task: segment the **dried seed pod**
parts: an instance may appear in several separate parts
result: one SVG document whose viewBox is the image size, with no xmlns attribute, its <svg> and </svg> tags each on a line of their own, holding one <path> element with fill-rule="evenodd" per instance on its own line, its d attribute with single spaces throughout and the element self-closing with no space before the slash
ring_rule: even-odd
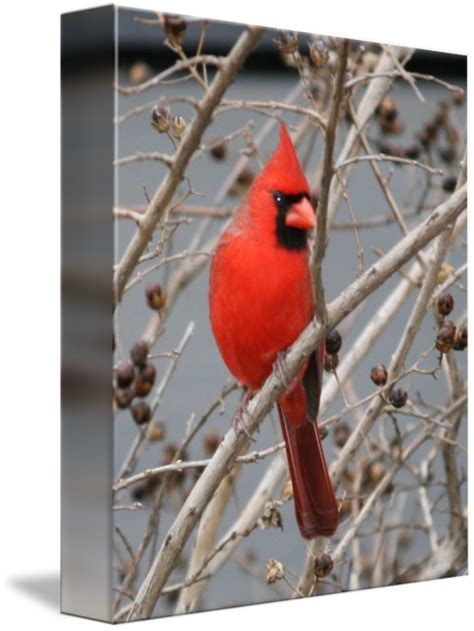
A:
<svg viewBox="0 0 474 631">
<path fill-rule="evenodd" d="M 147 439 L 151 442 L 158 442 L 164 439 L 166 435 L 166 427 L 164 421 L 156 420 L 149 423 L 147 427 Z"/>
<path fill-rule="evenodd" d="M 452 163 L 456 157 L 456 152 L 455 148 L 451 145 L 450 146 L 446 146 L 439 149 L 438 152 L 440 157 L 442 161 L 448 164 Z"/>
<path fill-rule="evenodd" d="M 135 501 L 141 502 L 145 497 L 145 491 L 144 487 L 145 487 L 144 483 L 137 483 L 133 488 L 131 492 L 132 499 Z"/>
<path fill-rule="evenodd" d="M 339 363 L 339 358 L 337 354 L 326 354 L 325 356 L 325 360 L 324 367 L 326 371 L 331 373 L 335 371 Z"/>
<path fill-rule="evenodd" d="M 445 261 L 441 266 L 436 280 L 437 284 L 442 284 L 454 273 L 455 269 L 452 265 L 448 265 Z"/>
<path fill-rule="evenodd" d="M 456 331 L 456 327 L 453 321 L 444 319 L 442 323 L 440 329 L 442 328 L 448 331 L 453 338 L 454 338 Z"/>
<path fill-rule="evenodd" d="M 377 113 L 380 119 L 382 119 L 388 122 L 393 121 L 397 118 L 399 114 L 399 110 L 396 102 L 393 97 L 389 96 L 385 96 L 381 101 L 377 109 Z"/>
<path fill-rule="evenodd" d="M 408 159 L 416 160 L 419 156 L 420 152 L 420 146 L 414 143 L 405 148 L 405 154 Z"/>
<path fill-rule="evenodd" d="M 139 426 L 146 423 L 150 420 L 151 416 L 151 410 L 148 404 L 143 401 L 139 401 L 131 406 L 131 413 L 134 420 Z"/>
<path fill-rule="evenodd" d="M 464 351 L 468 344 L 468 332 L 467 325 L 464 325 L 457 330 L 454 337 L 452 348 L 456 351 Z"/>
<path fill-rule="evenodd" d="M 336 329 L 332 329 L 328 334 L 326 338 L 325 345 L 326 353 L 331 355 L 335 355 L 339 352 L 342 345 L 342 339 L 339 333 Z"/>
<path fill-rule="evenodd" d="M 406 158 L 406 151 L 402 146 L 398 145 L 397 146 L 387 142 L 381 142 L 379 146 L 380 152 L 388 156 L 392 156 L 402 158 Z"/>
<path fill-rule="evenodd" d="M 164 596 L 166 603 L 169 608 L 174 610 L 179 599 L 179 598 L 181 591 L 177 589 L 166 593 Z"/>
<path fill-rule="evenodd" d="M 124 409 L 128 408 L 132 401 L 134 396 L 133 388 L 125 388 L 119 387 L 114 390 L 114 399 L 116 404 L 120 409 Z"/>
<path fill-rule="evenodd" d="M 464 90 L 460 89 L 456 90 L 452 92 L 452 97 L 453 101 L 456 106 L 459 106 L 463 104 L 465 99 L 465 94 Z"/>
<path fill-rule="evenodd" d="M 146 287 L 145 293 L 148 305 L 151 309 L 158 310 L 162 309 L 166 302 L 166 293 L 159 283 L 155 282 L 150 282 Z"/>
<path fill-rule="evenodd" d="M 139 371 L 135 378 L 134 387 L 136 396 L 142 397 L 146 397 L 150 392 L 155 382 L 156 374 L 156 370 L 153 365 L 148 363 L 142 368 Z"/>
<path fill-rule="evenodd" d="M 330 555 L 326 553 L 320 553 L 315 557 L 314 562 L 314 573 L 316 578 L 319 579 L 325 578 L 327 576 L 333 571 L 334 563 Z"/>
<path fill-rule="evenodd" d="M 134 367 L 131 363 L 127 362 L 121 362 L 116 370 L 116 379 L 117 385 L 121 388 L 126 388 L 131 385 L 134 379 L 135 375 Z"/>
<path fill-rule="evenodd" d="M 329 51 L 327 47 L 324 42 L 320 40 L 320 41 L 309 44 L 309 57 L 312 63 L 318 70 L 324 67 L 328 63 L 329 57 Z"/>
<path fill-rule="evenodd" d="M 346 517 L 351 514 L 352 509 L 351 504 L 351 500 L 346 497 L 342 500 L 342 501 L 339 508 L 340 519 L 341 521 Z"/>
<path fill-rule="evenodd" d="M 279 512 L 280 502 L 268 501 L 265 504 L 262 514 L 258 522 L 259 526 L 263 529 L 272 528 L 278 528 L 283 529 L 281 513 Z"/>
<path fill-rule="evenodd" d="M 400 547 L 404 549 L 405 549 L 412 543 L 414 536 L 413 531 L 408 528 L 405 528 L 400 531 L 398 541 Z"/>
<path fill-rule="evenodd" d="M 142 339 L 135 343 L 132 348 L 130 354 L 132 361 L 135 366 L 139 368 L 143 368 L 147 363 L 148 356 L 149 350 L 149 346 L 146 340 Z"/>
<path fill-rule="evenodd" d="M 460 137 L 459 131 L 458 130 L 455 126 L 451 125 L 447 126 L 445 132 L 446 134 L 446 138 L 448 142 L 451 146 L 455 146 L 459 143 Z"/>
<path fill-rule="evenodd" d="M 428 135 L 425 131 L 423 131 L 416 135 L 418 139 L 420 144 L 423 148 L 427 149 L 431 146 L 431 141 Z"/>
<path fill-rule="evenodd" d="M 434 116 L 434 121 L 433 119 L 434 124 L 440 127 L 444 126 L 448 120 L 449 116 L 449 106 L 446 102 L 442 101 L 438 103 L 437 109 Z"/>
<path fill-rule="evenodd" d="M 161 465 L 165 466 L 166 465 L 172 464 L 176 457 L 178 450 L 177 444 L 171 442 L 164 445 L 163 448 L 161 458 Z M 175 486 L 180 486 L 184 483 L 188 470 L 178 470 L 174 472 L 173 471 L 170 481 L 171 484 Z M 185 450 L 181 455 L 180 460 L 187 460 L 188 456 L 187 452 Z"/>
<path fill-rule="evenodd" d="M 160 485 L 161 483 L 160 477 L 156 476 L 147 478 L 141 483 L 135 485 L 133 489 L 131 494 L 134 501 L 141 501 L 151 497 Z"/>
<path fill-rule="evenodd" d="M 296 53 L 298 50 L 299 45 L 298 42 L 298 37 L 297 33 L 286 31 L 279 31 L 279 39 L 274 40 L 278 47 L 281 52 L 286 55 L 290 55 Z"/>
<path fill-rule="evenodd" d="M 457 182 L 457 178 L 453 175 L 449 175 L 444 177 L 442 183 L 442 187 L 445 192 L 452 192 L 455 190 Z"/>
<path fill-rule="evenodd" d="M 181 139 L 184 134 L 186 130 L 187 126 L 186 120 L 181 116 L 176 116 L 171 119 L 170 123 L 170 127 L 172 135 L 177 139 Z"/>
<path fill-rule="evenodd" d="M 385 467 L 379 462 L 371 462 L 367 470 L 367 480 L 371 486 L 375 486 L 381 481 L 384 476 L 386 472 Z"/>
<path fill-rule="evenodd" d="M 204 439 L 204 450 L 206 454 L 210 457 L 213 455 L 219 446 L 221 441 L 221 436 L 216 432 L 211 430 L 207 432 L 207 433 Z"/>
<path fill-rule="evenodd" d="M 183 17 L 178 15 L 165 15 L 163 22 L 163 28 L 165 32 L 167 38 L 169 42 L 175 46 L 180 46 L 184 38 L 187 27 L 187 23 Z"/>
<path fill-rule="evenodd" d="M 371 491 L 374 488 L 381 482 L 384 477 L 386 473 L 386 469 L 382 463 L 377 461 L 375 462 L 370 462 L 364 471 L 363 486 Z M 393 489 L 393 485 L 390 483 L 385 487 L 384 493 L 390 493 Z"/>
<path fill-rule="evenodd" d="M 258 558 L 258 556 L 255 550 L 253 549 L 242 550 L 242 557 L 249 563 L 253 563 L 257 562 Z"/>
<path fill-rule="evenodd" d="M 267 583 L 271 584 L 276 582 L 284 577 L 284 570 L 283 565 L 278 561 L 273 559 L 267 560 L 266 568 L 267 572 L 266 579 Z"/>
<path fill-rule="evenodd" d="M 433 121 L 429 121 L 424 125 L 423 132 L 425 133 L 427 138 L 430 143 L 435 141 L 437 139 L 438 133 L 438 128 L 435 122 Z"/>
<path fill-rule="evenodd" d="M 334 442 L 338 448 L 342 448 L 346 443 L 350 435 L 350 430 L 348 425 L 344 422 L 339 422 L 336 426 L 333 433 L 334 438 Z"/>
<path fill-rule="evenodd" d="M 254 171 L 249 167 L 244 167 L 229 190 L 230 195 L 237 195 L 245 191 L 249 187 L 253 180 L 255 176 Z"/>
<path fill-rule="evenodd" d="M 237 178 L 237 181 L 240 185 L 245 186 L 249 186 L 253 181 L 255 176 L 255 172 L 249 167 L 246 167 L 242 169 Z"/>
<path fill-rule="evenodd" d="M 403 124 L 398 118 L 394 120 L 388 120 L 384 118 L 380 118 L 379 121 L 380 127 L 383 133 L 396 135 L 401 133 L 403 130 Z"/>
<path fill-rule="evenodd" d="M 135 62 L 131 67 L 129 71 L 129 77 L 130 81 L 133 85 L 137 85 L 146 81 L 152 76 L 152 72 L 150 66 L 145 62 Z"/>
<path fill-rule="evenodd" d="M 374 384 L 378 386 L 384 386 L 387 382 L 388 377 L 388 373 L 386 368 L 383 364 L 379 364 L 371 368 L 370 377 Z"/>
<path fill-rule="evenodd" d="M 436 340 L 436 347 L 440 352 L 445 354 L 449 352 L 452 348 L 454 341 L 455 332 L 453 332 L 449 327 L 442 326 L 437 335 Z"/>
<path fill-rule="evenodd" d="M 209 140 L 209 151 L 212 157 L 216 160 L 224 160 L 227 156 L 227 146 L 221 137 L 215 137 Z"/>
<path fill-rule="evenodd" d="M 171 116 L 170 112 L 169 107 L 162 104 L 158 104 L 153 107 L 151 113 L 151 124 L 158 133 L 166 133 L 170 128 Z"/>
<path fill-rule="evenodd" d="M 164 445 L 163 447 L 161 459 L 161 465 L 163 466 L 168 465 L 172 463 L 175 457 L 178 450 L 177 446 L 171 442 Z"/>
<path fill-rule="evenodd" d="M 288 54 L 281 52 L 280 51 L 281 58 L 284 65 L 290 68 L 296 68 L 298 65 L 298 61 L 293 54 Z"/>
<path fill-rule="evenodd" d="M 454 307 L 454 300 L 452 294 L 449 292 L 444 292 L 438 297 L 437 304 L 437 308 L 440 315 L 445 316 L 450 314 Z"/>
<path fill-rule="evenodd" d="M 396 388 L 391 391 L 389 396 L 389 400 L 392 405 L 396 408 L 400 408 L 404 407 L 407 402 L 408 398 L 408 394 L 406 390 L 402 388 Z"/>
</svg>

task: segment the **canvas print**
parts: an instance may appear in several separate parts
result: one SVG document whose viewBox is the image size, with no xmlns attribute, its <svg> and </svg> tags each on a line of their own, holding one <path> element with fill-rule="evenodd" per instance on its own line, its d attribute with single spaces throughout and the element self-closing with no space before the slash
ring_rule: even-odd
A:
<svg viewBox="0 0 474 631">
<path fill-rule="evenodd" d="M 467 572 L 467 262 L 466 57 L 315 33 L 302 33 L 117 7 L 116 38 L 114 181 L 113 355 L 112 620 L 119 622 L 458 576 Z"/>
</svg>

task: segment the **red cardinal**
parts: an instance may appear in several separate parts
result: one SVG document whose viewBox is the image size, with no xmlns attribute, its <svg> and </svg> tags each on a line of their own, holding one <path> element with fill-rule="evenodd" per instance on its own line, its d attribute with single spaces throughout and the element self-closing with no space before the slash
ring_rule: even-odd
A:
<svg viewBox="0 0 474 631">
<path fill-rule="evenodd" d="M 313 317 L 314 309 L 311 278 L 308 261 L 307 231 L 316 225 L 315 211 L 310 201 L 310 190 L 286 126 L 280 125 L 280 143 L 266 165 L 256 178 L 229 226 L 220 239 L 211 267 L 209 296 L 211 326 L 223 359 L 240 384 L 252 391 L 260 388 L 270 373 L 281 352 L 293 343 Z M 324 342 L 303 365 L 298 375 L 277 402 L 294 492 L 296 517 L 302 536 L 308 540 L 318 535 L 331 536 L 337 528 L 339 520 L 338 507 L 326 464 L 317 423 L 324 359 Z"/>
</svg>

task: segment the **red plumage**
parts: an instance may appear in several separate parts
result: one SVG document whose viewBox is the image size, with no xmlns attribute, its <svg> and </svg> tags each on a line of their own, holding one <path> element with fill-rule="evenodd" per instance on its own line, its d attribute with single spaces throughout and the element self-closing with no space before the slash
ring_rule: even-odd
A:
<svg viewBox="0 0 474 631">
<path fill-rule="evenodd" d="M 222 236 L 211 264 L 209 299 L 212 329 L 222 356 L 229 369 L 242 385 L 254 390 L 261 386 L 270 373 L 279 353 L 291 345 L 311 320 L 314 310 L 305 231 L 315 224 L 314 210 L 309 203 L 309 187 L 286 127 L 281 123 L 279 144 L 263 170 L 258 174 L 228 228 Z M 296 515 L 301 534 L 306 538 L 332 534 L 338 526 L 339 516 L 337 503 L 327 469 L 317 423 L 324 359 L 324 344 L 303 365 L 297 377 L 278 401 L 278 410 L 286 447 L 294 494 Z"/>
</svg>

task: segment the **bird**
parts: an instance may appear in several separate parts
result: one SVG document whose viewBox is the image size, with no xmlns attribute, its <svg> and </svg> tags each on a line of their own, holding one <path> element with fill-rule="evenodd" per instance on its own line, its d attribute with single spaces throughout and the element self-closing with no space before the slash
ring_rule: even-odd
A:
<svg viewBox="0 0 474 631">
<path fill-rule="evenodd" d="M 261 387 L 276 365 L 282 368 L 282 358 L 285 351 L 299 336 L 314 317 L 314 303 L 309 258 L 309 233 L 316 225 L 316 213 L 311 200 L 310 189 L 286 125 L 281 121 L 279 128 L 279 142 L 267 162 L 256 176 L 229 224 L 219 239 L 211 264 L 209 282 L 209 312 L 212 331 L 221 355 L 227 367 L 247 393 L 245 400 Z M 303 539 L 333 535 L 339 525 L 339 510 L 324 454 L 320 432 L 317 423 L 324 367 L 325 341 L 303 362 L 294 380 L 284 382 L 286 389 L 277 400 L 278 413 L 284 439 L 295 505 L 296 520 Z"/>
</svg>

